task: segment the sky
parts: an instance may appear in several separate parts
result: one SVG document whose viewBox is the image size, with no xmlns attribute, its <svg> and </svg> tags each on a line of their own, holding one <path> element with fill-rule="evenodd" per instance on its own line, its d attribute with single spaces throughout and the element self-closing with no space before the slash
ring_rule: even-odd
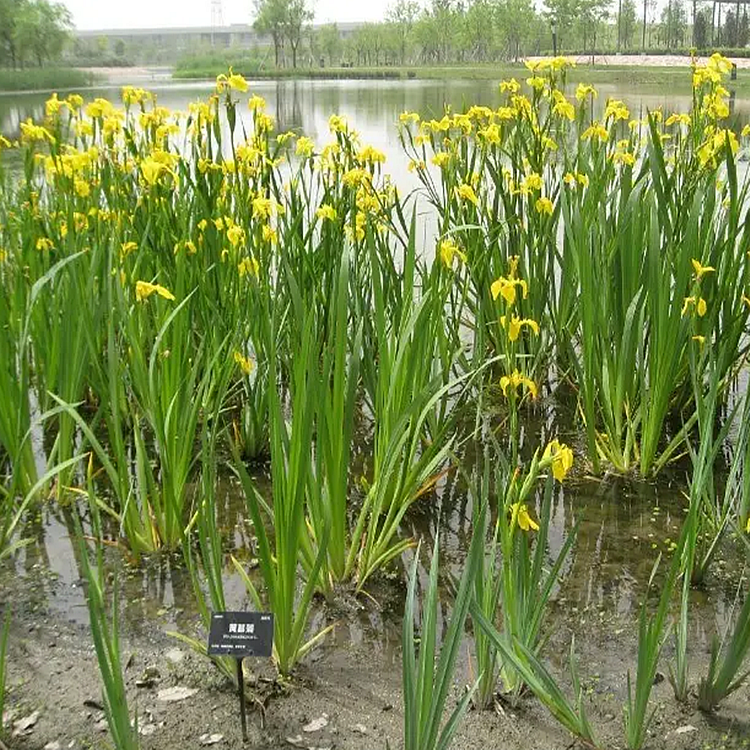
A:
<svg viewBox="0 0 750 750">
<path fill-rule="evenodd" d="M 212 0 L 62 0 L 71 12 L 76 27 L 80 29 L 145 28 L 153 27 L 210 25 L 212 16 L 211 11 Z M 382 19 L 391 0 L 313 0 L 312 4 L 315 12 L 315 21 L 322 23 L 333 21 L 373 21 Z M 223 19 L 225 24 L 252 22 L 253 0 L 222 0 Z"/>
</svg>

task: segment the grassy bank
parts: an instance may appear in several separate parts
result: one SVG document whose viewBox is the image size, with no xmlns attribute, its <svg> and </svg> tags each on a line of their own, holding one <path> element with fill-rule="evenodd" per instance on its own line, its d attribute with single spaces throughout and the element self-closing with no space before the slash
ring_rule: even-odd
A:
<svg viewBox="0 0 750 750">
<path fill-rule="evenodd" d="M 294 78 L 317 79 L 405 80 L 410 79 L 437 80 L 498 80 L 509 77 L 524 78 L 528 76 L 528 71 L 522 63 L 440 66 L 325 68 L 273 69 L 260 70 L 254 65 L 243 66 L 241 59 L 232 68 L 251 79 L 275 79 Z M 686 58 L 685 67 L 647 66 L 579 65 L 568 72 L 568 78 L 572 83 L 583 82 L 595 84 L 622 84 L 634 88 L 672 91 L 686 93 L 690 91 L 690 76 L 685 74 L 690 62 Z M 226 68 L 211 64 L 203 65 L 180 66 L 173 72 L 173 77 L 179 79 L 201 79 L 212 80 Z M 750 91 L 750 72 L 740 70 L 737 81 L 731 82 L 732 87 L 742 91 Z"/>
<path fill-rule="evenodd" d="M 25 69 L 0 69 L 0 92 L 42 90 L 60 90 L 90 86 L 93 82 L 92 74 L 73 68 L 27 68 Z"/>
</svg>

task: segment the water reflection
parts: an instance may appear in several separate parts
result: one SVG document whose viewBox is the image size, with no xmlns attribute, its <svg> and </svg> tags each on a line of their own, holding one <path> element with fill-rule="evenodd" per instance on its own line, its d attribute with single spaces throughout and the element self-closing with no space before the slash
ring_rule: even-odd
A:
<svg viewBox="0 0 750 750">
<path fill-rule="evenodd" d="M 474 104 L 497 106 L 501 100 L 496 82 L 461 80 L 439 81 L 399 80 L 371 81 L 334 81 L 285 80 L 251 82 L 251 91 L 265 97 L 270 111 L 277 119 L 279 130 L 303 131 L 318 143 L 329 141 L 328 120 L 331 113 L 344 114 L 360 133 L 363 141 L 385 151 L 388 156 L 387 168 L 404 192 L 417 185 L 416 178 L 407 171 L 408 159 L 401 153 L 396 126 L 399 114 L 406 110 L 417 111 L 424 117 L 439 117 L 447 105 L 458 111 Z M 644 116 L 648 110 L 660 108 L 666 113 L 689 110 L 691 103 L 690 95 L 676 95 L 667 91 L 660 93 L 643 93 L 618 85 L 599 85 L 599 97 L 594 103 L 596 117 L 601 113 L 608 97 L 623 99 L 634 116 Z M 44 105 L 47 93 L 0 94 L 0 133 L 12 137 L 18 134 L 20 123 L 29 117 L 38 120 L 44 118 Z M 172 109 L 185 111 L 190 102 L 207 97 L 215 89 L 208 83 L 162 84 L 149 87 L 157 96 L 160 104 Z M 732 127 L 740 128 L 750 120 L 750 100 L 731 91 Z M 116 102 L 120 102 L 120 88 L 104 87 L 84 92 L 87 99 L 102 96 Z M 249 124 L 250 112 L 241 105 L 238 110 L 245 124 Z"/>
</svg>

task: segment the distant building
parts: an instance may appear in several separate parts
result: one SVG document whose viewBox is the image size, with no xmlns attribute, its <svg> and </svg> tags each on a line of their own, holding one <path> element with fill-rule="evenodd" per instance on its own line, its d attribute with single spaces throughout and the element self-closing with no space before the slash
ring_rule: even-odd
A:
<svg viewBox="0 0 750 750">
<path fill-rule="evenodd" d="M 128 50 L 129 56 L 141 57 L 141 52 L 158 52 L 158 57 L 165 61 L 174 60 L 190 52 L 202 50 L 236 48 L 244 49 L 263 47 L 271 44 L 270 37 L 258 34 L 250 24 L 234 24 L 225 26 L 215 26 L 126 29 L 76 30 L 74 36 L 79 49 L 91 49 L 105 45 L 111 50 L 121 48 Z M 360 23 L 337 23 L 342 40 L 351 37 L 361 25 Z"/>
</svg>

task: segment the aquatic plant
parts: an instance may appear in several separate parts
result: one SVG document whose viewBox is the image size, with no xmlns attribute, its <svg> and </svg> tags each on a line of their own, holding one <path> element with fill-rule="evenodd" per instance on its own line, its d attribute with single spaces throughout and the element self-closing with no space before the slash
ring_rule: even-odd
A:
<svg viewBox="0 0 750 750">
<path fill-rule="evenodd" d="M 217 507 L 216 496 L 217 476 L 215 434 L 204 433 L 202 440 L 201 463 L 201 481 L 200 506 L 193 512 L 198 539 L 197 555 L 190 538 L 186 537 L 183 543 L 183 554 L 186 566 L 189 572 L 193 590 L 205 635 L 210 630 L 211 612 L 222 612 L 227 610 L 224 588 L 224 558 L 221 538 L 217 524 Z M 172 636 L 181 640 L 197 653 L 210 658 L 222 674 L 236 685 L 237 671 L 235 660 L 225 656 L 209 656 L 205 637 L 199 639 L 183 633 L 171 632 Z M 205 580 L 208 593 L 207 599 L 202 584 L 201 572 Z"/>
<path fill-rule="evenodd" d="M 649 700 L 655 679 L 658 663 L 665 640 L 665 629 L 673 588 L 682 563 L 683 551 L 688 535 L 690 526 L 685 526 L 681 533 L 681 537 L 669 567 L 662 589 L 655 612 L 649 614 L 647 596 L 642 603 L 639 616 L 637 668 L 635 682 L 631 681 L 630 670 L 627 675 L 627 701 L 624 707 L 624 721 L 626 740 L 629 750 L 639 750 L 645 741 L 647 732 L 653 717 L 655 709 L 649 712 Z M 650 591 L 660 562 L 660 556 L 654 564 L 648 586 Z"/>
<path fill-rule="evenodd" d="M 114 746 L 119 750 L 136 750 L 139 746 L 137 716 L 132 722 L 128 703 L 122 667 L 119 634 L 119 589 L 116 577 L 113 585 L 110 615 L 105 597 L 105 572 L 100 520 L 92 485 L 92 468 L 90 462 L 87 479 L 95 548 L 95 564 L 91 562 L 87 545 L 79 524 L 77 541 L 83 576 L 86 582 L 86 594 L 91 632 L 102 681 L 104 711 Z"/>
<path fill-rule="evenodd" d="M 547 560 L 547 544 L 550 521 L 553 483 L 564 479 L 573 462 L 572 450 L 557 440 L 552 441 L 544 452 L 536 451 L 527 469 L 512 468 L 493 435 L 489 434 L 485 439 L 490 447 L 485 450 L 483 476 L 480 486 L 473 489 L 473 496 L 486 502 L 490 485 L 490 466 L 494 467 L 494 486 L 501 499 L 494 533 L 483 564 L 475 579 L 475 596 L 477 605 L 488 622 L 495 622 L 502 612 L 502 636 L 511 650 L 517 642 L 538 659 L 545 642 L 542 626 L 552 592 L 576 536 L 577 527 L 569 533 L 550 565 Z M 483 630 L 474 633 L 478 673 L 482 674 L 477 695 L 478 702 L 485 707 L 492 701 L 499 671 L 504 690 L 514 703 L 525 684 L 515 666 L 515 662 L 506 660 Z M 538 485 L 543 482 L 544 486 L 538 523 L 533 517 L 530 504 Z"/>
<path fill-rule="evenodd" d="M 326 554 L 329 532 L 327 528 L 319 542 L 306 580 L 299 586 L 299 568 L 305 553 L 313 546 L 306 520 L 306 493 L 314 463 L 312 449 L 315 410 L 314 391 L 308 391 L 304 385 L 315 377 L 313 326 L 306 326 L 295 360 L 292 375 L 291 423 L 287 423 L 283 410 L 276 369 L 276 336 L 278 321 L 275 317 L 267 321 L 267 345 L 270 381 L 273 385 L 269 389 L 269 427 L 271 458 L 272 500 L 269 506 L 257 488 L 235 451 L 235 464 L 245 496 L 246 506 L 257 537 L 257 556 L 264 585 L 264 596 L 259 592 L 239 561 L 233 560 L 257 609 L 262 612 L 264 597 L 274 615 L 274 655 L 281 677 L 288 678 L 296 663 L 333 628 L 329 625 L 308 639 L 306 631 L 309 620 L 311 603 Z M 273 529 L 267 532 L 266 525 L 270 515 Z"/>
<path fill-rule="evenodd" d="M 481 564 L 486 527 L 486 508 L 481 508 L 475 520 L 475 529 L 445 635 L 437 651 L 437 637 L 439 546 L 436 541 L 431 560 L 428 584 L 422 606 L 418 653 L 415 641 L 415 626 L 417 618 L 416 588 L 418 575 L 419 546 L 416 551 L 410 572 L 403 623 L 402 642 L 402 665 L 404 712 L 404 750 L 446 750 L 450 745 L 459 723 L 469 706 L 476 684 L 465 692 L 447 721 L 443 722 L 443 714 L 453 679 L 454 671 L 472 598 L 473 580 Z"/>
<path fill-rule="evenodd" d="M 570 658 L 570 675 L 576 702 L 571 703 L 562 691 L 555 679 L 534 653 L 517 640 L 510 643 L 485 616 L 479 603 L 475 600 L 471 606 L 472 621 L 492 643 L 504 660 L 515 669 L 529 688 L 550 712 L 557 721 L 588 746 L 597 747 L 596 741 L 586 713 L 583 692 L 578 675 L 574 649 L 574 639 L 571 643 Z"/>
<path fill-rule="evenodd" d="M 715 635 L 711 647 L 711 658 L 706 676 L 700 680 L 698 692 L 698 705 L 702 711 L 713 711 L 719 706 L 720 702 L 740 687 L 750 675 L 750 670 L 743 671 L 743 664 L 750 650 L 750 595 L 746 591 L 744 603 L 739 612 L 730 634 L 728 630 L 722 642 Z"/>
</svg>

